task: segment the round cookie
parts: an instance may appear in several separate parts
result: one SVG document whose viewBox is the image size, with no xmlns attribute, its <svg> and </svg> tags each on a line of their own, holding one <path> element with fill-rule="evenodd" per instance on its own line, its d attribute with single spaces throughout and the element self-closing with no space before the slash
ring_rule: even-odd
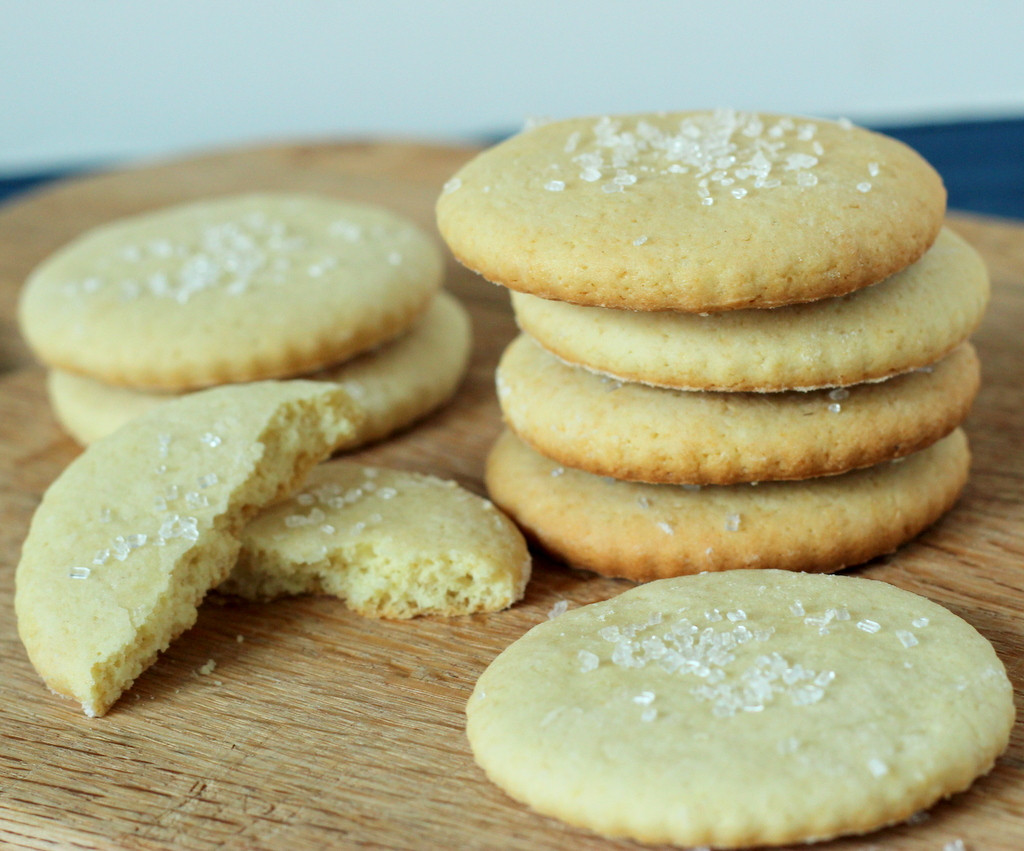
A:
<svg viewBox="0 0 1024 851">
<path fill-rule="evenodd" d="M 184 390 L 216 384 L 291 376 L 312 371 L 353 356 L 401 333 L 420 315 L 440 285 L 443 265 L 437 245 L 413 224 L 385 210 L 313 196 L 260 193 L 187 204 L 117 221 L 84 234 L 40 265 L 28 279 L 18 307 L 22 332 L 40 360 L 49 366 L 115 384 L 162 390 Z"/>
<path fill-rule="evenodd" d="M 674 312 L 624 311 L 559 302 L 513 292 L 512 301 L 519 327 L 563 360 L 623 379 L 676 388 L 736 391 L 772 391 L 839 386 L 877 380 L 935 362 L 972 333 L 980 321 L 989 298 L 989 280 L 983 261 L 973 248 L 950 229 L 944 229 L 922 259 L 884 281 L 845 296 L 770 310 L 740 310 L 703 315 Z"/>
<path fill-rule="evenodd" d="M 643 585 L 606 601 L 571 610 L 537 626 L 500 654 L 479 678 L 467 705 L 467 733 L 475 758 L 491 780 L 516 799 L 541 812 L 606 835 L 655 843 L 732 848 L 796 843 L 866 832 L 901 820 L 960 790 L 989 770 L 1007 745 L 1014 717 L 1012 686 L 992 645 L 968 623 L 926 598 L 875 580 L 762 570 L 684 577 Z"/>
<path fill-rule="evenodd" d="M 961 345 L 936 365 L 882 381 L 831 390 L 749 393 L 674 390 L 621 381 L 563 363 L 522 334 L 504 351 L 496 376 L 498 396 L 506 424 L 537 451 L 559 463 L 600 475 L 633 481 L 729 485 L 734 483 L 800 479 L 837 474 L 915 453 L 949 433 L 966 418 L 980 382 L 979 360 L 969 342 Z"/>
<path fill-rule="evenodd" d="M 216 388 L 166 403 L 84 450 L 47 489 L 33 517 L 17 568 L 15 603 L 19 635 L 36 670 L 53 692 L 76 699 L 89 716 L 102 715 L 174 638 L 194 623 L 202 596 L 228 576 L 237 556 L 243 524 L 259 509 L 293 490 L 312 466 L 349 438 L 359 415 L 342 388 L 318 382 L 262 382 Z"/>
<path fill-rule="evenodd" d="M 294 594 L 321 593 L 342 597 L 348 607 L 368 617 L 409 618 L 421 615 L 451 616 L 503 610 L 522 597 L 531 572 L 531 559 L 521 533 L 493 504 L 448 481 L 416 473 L 363 466 L 352 462 L 334 461 L 316 467 L 300 492 L 260 514 L 246 528 L 238 562 L 220 591 L 257 600 Z"/>
<path fill-rule="evenodd" d="M 458 260 L 487 279 L 518 291 L 574 303 L 638 310 L 710 311 L 789 304 L 844 294 L 886 278 L 918 259 L 933 242 L 943 222 L 946 195 L 940 177 L 920 155 L 896 140 L 839 122 L 722 110 L 573 119 L 546 124 L 521 133 L 472 159 L 447 183 L 436 209 L 440 232 Z"/>
<path fill-rule="evenodd" d="M 531 537 L 558 559 L 598 573 L 640 581 L 692 573 L 764 566 L 815 572 L 834 571 L 892 551 L 928 527 L 952 506 L 966 482 L 970 458 L 965 434 L 959 429 L 931 446 L 906 458 L 839 475 L 799 481 L 705 487 L 630 483 L 564 467 L 534 451 L 507 430 L 499 438 L 488 455 L 485 478 L 490 497 Z"/>
<path fill-rule="evenodd" d="M 363 413 L 363 419 L 343 449 L 352 449 L 380 439 L 428 414 L 450 399 L 466 371 L 473 337 L 468 314 L 454 297 L 442 291 L 436 295 L 426 313 L 405 334 L 339 365 L 308 375 L 309 379 L 341 383 Z M 50 370 L 47 383 L 50 402 L 58 421 L 79 443 L 88 444 L 109 433 L 131 419 L 174 396 L 112 385 L 58 370 Z"/>
</svg>

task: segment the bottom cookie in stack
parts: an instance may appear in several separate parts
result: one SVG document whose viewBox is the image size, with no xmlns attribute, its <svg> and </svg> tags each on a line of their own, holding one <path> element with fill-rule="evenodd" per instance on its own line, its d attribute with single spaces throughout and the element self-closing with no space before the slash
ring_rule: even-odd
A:
<svg viewBox="0 0 1024 851">
<path fill-rule="evenodd" d="M 641 581 L 700 572 L 764 566 L 815 572 L 835 571 L 892 551 L 927 528 L 953 506 L 967 479 L 970 457 L 965 434 L 961 429 L 914 455 L 842 474 L 801 480 L 710 486 L 650 484 L 618 480 L 563 466 L 533 450 L 507 430 L 494 445 L 487 461 L 486 484 L 492 500 L 515 520 L 526 534 L 562 561 L 606 575 Z"/>
</svg>

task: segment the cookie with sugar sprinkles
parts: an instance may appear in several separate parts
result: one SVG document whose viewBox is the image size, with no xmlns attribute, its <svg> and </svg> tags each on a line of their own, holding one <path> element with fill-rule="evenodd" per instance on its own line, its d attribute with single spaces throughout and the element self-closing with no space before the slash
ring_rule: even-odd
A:
<svg viewBox="0 0 1024 851">
<path fill-rule="evenodd" d="M 841 473 L 917 452 L 949 433 L 966 418 L 980 383 L 980 365 L 972 346 L 966 342 L 934 366 L 878 382 L 828 390 L 752 393 L 674 390 L 620 381 L 560 362 L 525 335 L 520 335 L 503 353 L 496 376 L 498 396 L 506 424 L 537 451 L 561 464 L 622 480 L 669 483 L 722 484 L 802 479 Z"/>
<path fill-rule="evenodd" d="M 16 572 L 15 607 L 20 638 L 34 667 L 53 692 L 77 700 L 89 716 L 102 715 L 171 642 L 194 623 L 203 596 L 227 577 L 239 552 L 242 527 L 259 509 L 295 490 L 310 468 L 351 437 L 360 414 L 343 389 L 318 381 L 269 382 L 213 388 L 166 403 L 85 449 L 47 489 L 33 517 Z"/>
<path fill-rule="evenodd" d="M 441 291 L 415 325 L 399 337 L 333 367 L 309 375 L 304 378 L 338 383 L 348 392 L 363 416 L 352 436 L 342 449 L 350 450 L 385 437 L 427 415 L 452 397 L 466 371 L 473 338 L 468 313 L 453 296 Z M 51 369 L 46 383 L 51 406 L 60 424 L 77 442 L 88 445 L 157 405 L 177 397 L 173 394 L 162 394 L 107 384 L 84 376 Z"/>
<path fill-rule="evenodd" d="M 733 391 L 774 391 L 839 386 L 877 380 L 934 363 L 969 336 L 979 324 L 989 300 L 990 285 L 983 259 L 962 237 L 945 227 L 929 250 L 918 261 L 880 283 L 843 296 L 768 310 L 735 310 L 704 315 L 671 311 L 629 311 L 571 304 L 513 292 L 511 301 L 520 327 L 559 358 L 622 379 L 675 388 Z"/>
<path fill-rule="evenodd" d="M 486 461 L 485 482 L 491 499 L 510 516 L 528 536 L 561 561 L 608 576 L 644 581 L 700 572 L 757 567 L 826 572 L 861 563 L 894 550 L 927 528 L 953 506 L 967 479 L 970 460 L 966 437 L 960 428 L 914 455 L 847 473 L 804 480 L 709 486 L 636 483 L 612 479 L 561 465 L 535 451 L 507 430 L 495 441 Z"/>
<path fill-rule="evenodd" d="M 451 616 L 503 610 L 521 598 L 531 573 L 532 560 L 520 531 L 493 504 L 450 481 L 409 471 L 366 466 L 346 461 L 333 461 L 317 466 L 297 494 L 259 514 L 245 529 L 239 560 L 220 591 L 253 599 L 269 599 L 291 594 L 320 593 L 341 597 L 349 608 L 365 616 L 403 619 L 423 615 Z"/>
<path fill-rule="evenodd" d="M 85 233 L 42 263 L 27 280 L 18 306 L 21 331 L 39 359 L 48 366 L 110 383 L 159 390 L 186 390 L 215 384 L 295 376 L 344 360 L 392 338 L 407 329 L 424 310 L 441 283 L 443 264 L 438 245 L 416 225 L 382 208 L 316 196 L 266 193 L 213 199 L 171 207 L 119 220 Z"/>
<path fill-rule="evenodd" d="M 476 156 L 448 181 L 435 209 L 441 234 L 458 260 L 492 282 L 546 298 L 613 308 L 704 312 L 749 307 L 771 307 L 840 295 L 882 280 L 919 259 L 940 231 L 945 211 L 945 190 L 938 174 L 920 155 L 898 141 L 842 122 L 721 110 L 578 118 L 535 126 Z"/>
<path fill-rule="evenodd" d="M 963 789 L 989 770 L 1007 745 L 1014 716 L 1012 686 L 992 645 L 967 622 L 928 599 L 879 581 L 853 577 L 745 570 L 664 580 L 632 589 L 612 599 L 571 610 L 539 625 L 502 652 L 480 676 L 466 707 L 468 737 L 476 760 L 496 785 L 537 811 L 602 834 L 654 843 L 735 848 L 803 842 L 866 832 L 898 822 Z"/>
</svg>

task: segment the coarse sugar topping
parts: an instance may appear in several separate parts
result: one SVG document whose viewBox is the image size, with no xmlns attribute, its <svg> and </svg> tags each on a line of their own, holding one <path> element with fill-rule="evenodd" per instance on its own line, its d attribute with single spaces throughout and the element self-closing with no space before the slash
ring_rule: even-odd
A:
<svg viewBox="0 0 1024 851">
<path fill-rule="evenodd" d="M 198 540 L 204 511 L 211 508 L 217 500 L 224 480 L 218 473 L 211 470 L 195 477 L 194 486 L 168 481 L 169 469 L 165 462 L 153 468 L 160 478 L 156 479 L 149 512 L 136 523 L 147 528 L 110 536 L 94 554 L 90 566 L 72 566 L 67 575 L 73 579 L 88 579 L 95 570 L 106 566 L 129 561 L 137 551 L 153 547 L 163 547 L 176 538 L 188 545 Z M 158 433 L 155 442 L 155 456 L 157 460 L 166 461 L 176 444 L 172 436 L 165 433 Z M 221 439 L 212 433 L 206 433 L 200 440 L 205 447 L 216 448 L 221 444 Z M 114 518 L 112 510 L 106 507 L 99 511 L 100 523 L 111 524 Z M 191 453 L 191 449 L 181 443 L 181 453 Z"/>
<path fill-rule="evenodd" d="M 646 622 L 624 626 L 611 625 L 598 630 L 598 636 L 612 646 L 608 661 L 621 668 L 643 668 L 654 664 L 667 673 L 695 678 L 692 695 L 711 704 L 712 714 L 721 717 L 762 710 L 777 698 L 784 697 L 795 707 L 820 702 L 835 676 L 834 672 L 814 670 L 788 660 L 778 652 L 767 647 L 750 662 L 738 660 L 738 650 L 746 644 L 768 644 L 775 628 L 749 625 L 747 612 L 739 608 L 722 613 L 713 608 L 694 620 L 685 616 L 668 622 L 659 611 L 652 614 Z M 590 651 L 580 652 L 581 672 L 593 670 L 600 664 L 601 654 Z"/>
<path fill-rule="evenodd" d="M 412 229 L 399 224 L 369 223 L 346 218 L 342 210 L 331 220 L 319 221 L 307 215 L 300 200 L 289 198 L 265 210 L 222 207 L 207 211 L 191 225 L 169 212 L 165 231 L 145 229 L 134 239 L 126 232 L 127 243 L 115 252 L 95 256 L 87 272 L 63 283 L 65 294 L 75 296 L 107 291 L 126 301 L 145 296 L 185 304 L 198 294 L 213 289 L 234 297 L 256 288 L 292 285 L 301 280 L 325 279 L 341 272 L 355 261 L 364 262 L 381 253 L 380 261 L 397 267 L 406 261 L 402 252 L 390 246 L 401 245 L 412 236 Z"/>
<path fill-rule="evenodd" d="M 562 151 L 570 156 L 570 167 L 553 179 L 549 173 L 543 187 L 549 190 L 570 190 L 574 184 L 594 184 L 607 194 L 620 193 L 651 179 L 668 180 L 684 175 L 704 207 L 722 201 L 740 202 L 756 193 L 785 185 L 811 189 L 821 182 L 818 166 L 830 157 L 819 135 L 820 122 L 785 116 L 768 116 L 725 109 L 684 115 L 673 127 L 649 118 L 601 117 L 585 130 L 573 129 L 567 134 Z M 849 187 L 860 192 L 870 191 L 872 183 L 861 179 Z M 880 163 L 870 162 L 865 172 L 875 180 L 880 174 Z"/>
<path fill-rule="evenodd" d="M 811 666 L 797 657 L 794 642 L 773 643 L 778 626 L 791 634 L 794 621 L 800 633 L 806 628 L 808 647 L 840 629 L 852 636 L 882 632 L 882 625 L 868 618 L 855 619 L 845 605 L 834 605 L 811 611 L 797 598 L 775 615 L 767 619 L 741 608 L 721 609 L 713 607 L 697 615 L 656 611 L 643 620 L 623 625 L 606 625 L 596 631 L 597 642 L 577 652 L 578 669 L 582 675 L 608 664 L 629 670 L 656 667 L 666 674 L 694 679 L 690 693 L 708 704 L 716 717 L 728 717 L 745 712 L 759 712 L 777 701 L 796 707 L 810 706 L 824 700 L 836 676 L 835 671 Z M 902 624 L 894 624 L 888 640 L 894 648 L 908 651 L 919 643 L 916 634 Z M 928 625 L 928 618 L 917 617 L 908 624 L 919 630 Z"/>
</svg>

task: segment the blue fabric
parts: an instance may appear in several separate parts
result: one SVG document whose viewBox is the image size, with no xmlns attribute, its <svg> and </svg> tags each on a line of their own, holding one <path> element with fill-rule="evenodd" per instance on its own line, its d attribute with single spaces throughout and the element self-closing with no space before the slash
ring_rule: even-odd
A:
<svg viewBox="0 0 1024 851">
<path fill-rule="evenodd" d="M 942 175 L 948 190 L 950 209 L 1024 219 L 1024 118 L 897 126 L 878 126 L 874 128 L 901 140 L 918 150 Z M 0 178 L 0 202 L 52 180 L 78 173 L 74 170 L 23 175 L 12 178 Z M 490 143 L 502 138 L 502 134 L 481 141 Z"/>
<path fill-rule="evenodd" d="M 905 126 L 879 127 L 873 128 L 903 141 L 921 153 L 942 176 L 948 191 L 948 205 L 951 209 L 1024 219 L 1024 118 Z"/>
<path fill-rule="evenodd" d="M 0 203 L 51 181 L 72 175 L 76 172 L 72 170 L 38 172 L 21 175 L 14 177 L 0 177 Z"/>
</svg>

